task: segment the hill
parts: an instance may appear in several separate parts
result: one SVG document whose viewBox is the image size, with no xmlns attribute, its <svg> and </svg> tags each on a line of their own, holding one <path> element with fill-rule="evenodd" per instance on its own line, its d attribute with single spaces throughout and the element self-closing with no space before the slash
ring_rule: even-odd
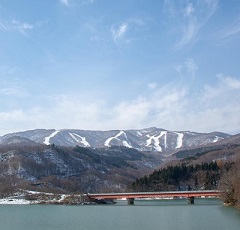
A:
<svg viewBox="0 0 240 230">
<path fill-rule="evenodd" d="M 193 147 L 201 145 L 206 145 L 210 143 L 214 143 L 231 136 L 231 135 L 219 132 L 205 133 L 201 133 L 186 131 L 171 131 L 159 128 L 152 127 L 150 128 L 135 130 L 115 130 L 103 131 L 68 129 L 59 130 L 49 129 L 50 130 L 43 129 L 39 129 L 7 134 L 1 137 L 0 138 L 0 143 L 6 143 L 9 138 L 18 136 L 38 143 L 48 145 L 53 144 L 61 146 L 68 146 L 73 147 L 77 145 L 83 147 L 100 148 L 114 146 L 123 146 L 136 149 L 142 151 L 158 152 L 167 155 L 171 154 L 173 151 L 185 148 Z"/>
<path fill-rule="evenodd" d="M 26 143 L 26 139 L 23 139 L 23 142 L 14 143 L 6 145 L 0 145 L 0 194 L 10 193 L 17 189 L 24 188 L 36 190 L 66 192 L 77 192 L 81 193 L 103 191 L 122 191 L 126 189 L 128 183 L 140 176 L 151 171 L 160 164 L 161 160 L 149 155 L 130 148 L 119 146 L 95 149 L 85 148 L 79 146 L 71 147 L 62 147 L 54 145 L 47 146 L 47 145 L 36 144 L 32 145 L 32 142 Z M 16 138 L 19 142 L 19 137 Z"/>
</svg>

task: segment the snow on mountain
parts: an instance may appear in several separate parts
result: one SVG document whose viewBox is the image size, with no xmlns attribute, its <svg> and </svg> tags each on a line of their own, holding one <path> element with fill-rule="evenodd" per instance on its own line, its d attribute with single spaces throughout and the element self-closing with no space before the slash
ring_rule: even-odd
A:
<svg viewBox="0 0 240 230">
<path fill-rule="evenodd" d="M 86 140 L 86 138 L 74 133 L 69 133 L 72 138 L 79 143 L 83 144 L 85 147 L 92 147 L 90 145 Z"/>
<path fill-rule="evenodd" d="M 43 143 L 47 145 L 50 145 L 50 139 L 59 133 L 59 131 L 54 131 L 52 134 L 46 137 L 45 138 L 44 142 Z"/>
<path fill-rule="evenodd" d="M 123 146 L 127 147 L 132 148 L 131 144 L 129 142 L 128 144 L 128 139 L 126 133 L 124 131 L 120 131 L 116 136 L 108 138 L 104 143 L 104 146 L 109 147 L 111 146 L 110 143 L 111 142 L 114 140 L 116 140 L 120 142 L 122 142 Z M 123 140 L 123 141 L 118 137 L 122 136 L 127 140 Z"/>
<path fill-rule="evenodd" d="M 177 144 L 175 148 L 178 149 L 182 147 L 183 143 L 183 138 L 184 134 L 182 133 L 174 132 L 178 135 L 177 140 Z"/>
<path fill-rule="evenodd" d="M 157 151 L 162 152 L 162 146 L 161 148 L 159 139 L 164 135 L 165 136 L 164 141 L 164 147 L 166 151 L 167 145 L 167 131 L 161 131 L 159 135 L 157 136 L 153 135 L 155 136 L 152 136 L 148 135 L 146 136 L 150 138 L 146 141 L 146 146 L 150 146 L 152 143 L 153 141 L 153 146 L 156 152 Z"/>
<path fill-rule="evenodd" d="M 225 138 L 230 137 L 230 135 L 228 134 L 218 132 L 208 133 L 201 133 L 186 131 L 170 131 L 163 129 L 153 127 L 139 130 L 114 130 L 104 131 L 84 130 L 70 129 L 56 130 L 52 129 L 48 130 L 40 129 L 8 134 L 0 138 L 0 143 L 8 138 L 18 136 L 42 144 L 48 145 L 53 144 L 63 146 L 75 146 L 96 148 L 100 147 L 123 146 L 143 151 L 152 151 L 165 153 L 169 153 L 178 149 L 192 147 L 216 142 Z"/>
<path fill-rule="evenodd" d="M 214 138 L 213 143 L 215 143 L 219 141 L 220 140 L 224 139 L 224 138 L 216 136 L 215 135 L 215 140 Z"/>
</svg>

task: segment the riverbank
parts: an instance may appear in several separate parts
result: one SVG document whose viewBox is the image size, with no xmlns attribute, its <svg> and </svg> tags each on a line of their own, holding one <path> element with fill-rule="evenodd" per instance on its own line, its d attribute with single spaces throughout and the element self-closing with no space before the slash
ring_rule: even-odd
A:
<svg viewBox="0 0 240 230">
<path fill-rule="evenodd" d="M 24 205 L 31 204 L 43 204 L 70 205 L 88 205 L 107 204 L 111 204 L 116 203 L 111 199 L 100 199 L 98 200 L 90 199 L 87 195 L 83 194 L 63 194 L 45 193 L 33 191 L 24 191 L 23 193 L 19 193 L 9 197 L 7 197 L 0 199 L 0 205 L 3 204 L 20 204 Z"/>
<path fill-rule="evenodd" d="M 3 204 L 23 204 L 21 205 L 30 204 L 50 204 L 69 205 L 82 205 L 93 204 L 97 204 L 97 203 L 89 199 L 86 195 L 82 194 L 81 195 L 63 194 L 44 193 L 32 191 L 26 191 L 23 193 L 19 193 L 9 197 L 7 197 L 0 199 L 0 205 Z"/>
</svg>

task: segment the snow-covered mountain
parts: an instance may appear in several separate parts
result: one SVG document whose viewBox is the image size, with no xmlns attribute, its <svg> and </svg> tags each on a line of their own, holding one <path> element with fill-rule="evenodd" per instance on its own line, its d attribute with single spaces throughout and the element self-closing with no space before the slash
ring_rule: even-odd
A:
<svg viewBox="0 0 240 230">
<path fill-rule="evenodd" d="M 120 130 L 98 131 L 71 129 L 56 130 L 52 129 L 39 129 L 13 133 L 0 137 L 0 143 L 6 143 L 9 139 L 12 143 L 14 137 L 21 137 L 39 143 L 47 145 L 54 144 L 64 146 L 76 146 L 96 148 L 102 147 L 119 146 L 123 146 L 143 151 L 150 151 L 168 153 L 178 149 L 191 147 L 213 143 L 231 136 L 228 134 L 218 132 L 206 133 L 201 133 L 186 131 L 169 131 L 164 129 L 152 127 L 153 128 L 149 128 L 138 130 Z"/>
</svg>

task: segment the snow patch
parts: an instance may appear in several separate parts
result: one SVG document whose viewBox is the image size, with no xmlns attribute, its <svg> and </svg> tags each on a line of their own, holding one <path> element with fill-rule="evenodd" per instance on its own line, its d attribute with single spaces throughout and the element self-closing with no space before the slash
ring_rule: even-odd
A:
<svg viewBox="0 0 240 230">
<path fill-rule="evenodd" d="M 125 147 L 132 148 L 131 144 L 130 146 L 129 143 L 127 141 L 123 141 L 123 144 Z"/>
<path fill-rule="evenodd" d="M 137 133 L 139 136 L 143 136 L 143 134 L 139 131 L 137 131 Z"/>
<path fill-rule="evenodd" d="M 159 140 L 164 134 L 164 147 L 166 151 L 167 145 L 167 131 L 161 131 L 159 135 L 157 136 L 153 135 L 155 136 L 150 136 L 148 133 L 147 137 L 149 138 L 146 142 L 146 144 L 147 148 L 150 144 L 151 146 L 151 144 L 153 140 L 153 145 L 155 150 L 158 151 L 162 152 L 162 147 L 160 145 L 160 140 Z"/>
<path fill-rule="evenodd" d="M 47 145 L 50 145 L 50 139 L 59 133 L 61 131 L 54 131 L 50 136 L 46 137 L 45 138 L 45 139 L 43 143 Z"/>
<path fill-rule="evenodd" d="M 108 138 L 104 143 L 104 144 L 106 147 L 110 147 L 110 142 L 114 139 L 119 140 L 117 141 L 121 141 L 118 137 L 121 137 L 119 136 L 123 135 L 127 141 L 128 139 L 126 133 L 124 131 L 120 131 L 116 136 Z M 123 141 L 122 142 L 125 147 L 132 148 L 131 144 L 126 141 Z"/>
<path fill-rule="evenodd" d="M 18 204 L 23 204 L 21 205 L 26 204 L 31 204 L 31 202 L 27 200 L 23 199 L 16 199 L 6 198 L 4 199 L 0 199 L 0 204 L 9 204 L 7 205 L 11 204 L 15 204 L 13 205 Z"/>
<path fill-rule="evenodd" d="M 177 143 L 175 149 L 181 148 L 183 144 L 183 138 L 184 134 L 182 133 L 173 132 L 176 133 L 178 135 L 177 139 Z"/>
<path fill-rule="evenodd" d="M 214 137 L 213 143 L 215 143 L 222 139 L 224 139 L 224 138 L 216 136 L 215 135 L 215 139 Z"/>
<path fill-rule="evenodd" d="M 69 133 L 72 138 L 77 142 L 82 144 L 86 147 L 90 147 L 90 145 L 86 140 L 86 138 L 74 133 Z"/>
</svg>

